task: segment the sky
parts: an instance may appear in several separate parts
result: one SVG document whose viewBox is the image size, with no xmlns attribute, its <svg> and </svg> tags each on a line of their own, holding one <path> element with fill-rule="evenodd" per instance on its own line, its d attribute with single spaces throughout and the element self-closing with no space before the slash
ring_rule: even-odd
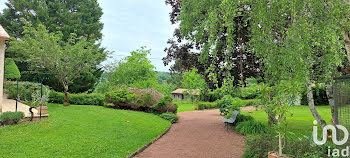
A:
<svg viewBox="0 0 350 158">
<path fill-rule="evenodd" d="M 172 37 L 175 26 L 170 24 L 169 15 L 171 10 L 170 6 L 165 5 L 165 0 L 98 0 L 99 3 L 104 13 L 101 20 L 104 24 L 102 46 L 107 48 L 107 50 L 113 52 L 107 60 L 102 64 L 106 65 L 117 61 L 131 54 L 130 52 L 144 46 L 152 50 L 149 58 L 154 66 L 156 67 L 156 71 L 169 71 L 169 66 L 165 67 L 161 59 L 166 56 L 164 49 L 167 45 L 167 40 Z M 6 7 L 4 3 L 8 0 L 0 0 L 0 10 L 2 11 Z"/>
</svg>

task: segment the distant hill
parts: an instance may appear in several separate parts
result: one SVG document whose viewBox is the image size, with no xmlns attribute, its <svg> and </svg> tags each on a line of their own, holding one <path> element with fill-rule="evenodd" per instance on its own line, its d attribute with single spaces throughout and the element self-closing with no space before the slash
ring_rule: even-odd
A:
<svg viewBox="0 0 350 158">
<path fill-rule="evenodd" d="M 156 71 L 156 72 L 158 79 L 158 83 L 163 84 L 161 83 L 166 83 L 166 80 L 170 78 L 171 78 L 170 72 L 160 72 Z"/>
</svg>

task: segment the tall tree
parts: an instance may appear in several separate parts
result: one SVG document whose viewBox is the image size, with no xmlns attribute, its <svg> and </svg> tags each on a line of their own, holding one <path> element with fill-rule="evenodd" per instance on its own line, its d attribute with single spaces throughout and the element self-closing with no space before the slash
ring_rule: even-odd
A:
<svg viewBox="0 0 350 158">
<path fill-rule="evenodd" d="M 235 11 L 237 14 L 227 17 L 222 16 L 225 9 L 230 9 L 225 7 L 233 7 L 231 2 L 220 0 L 209 1 L 203 0 L 188 0 L 184 1 L 176 0 L 166 0 L 166 3 L 172 6 L 173 10 L 170 15 L 171 23 L 180 23 L 179 28 L 174 31 L 174 38 L 169 40 L 170 47 L 165 49 L 168 55 L 164 59 L 164 63 L 167 64 L 171 61 L 176 61 L 172 68 L 177 71 L 187 71 L 193 68 L 197 68 L 202 75 L 204 75 L 211 88 L 221 87 L 227 76 L 233 76 L 235 84 L 241 83 L 244 84 L 246 78 L 260 76 L 259 64 L 254 55 L 246 46 L 249 40 L 248 19 L 246 12 L 247 8 L 243 5 L 239 6 L 239 11 Z"/>
<path fill-rule="evenodd" d="M 102 37 L 102 32 L 103 25 L 100 20 L 103 13 L 97 1 L 98 0 L 30 0 L 32 1 L 24 0 L 10 0 L 6 3 L 6 7 L 0 15 L 0 23 L 5 26 L 7 31 L 12 37 L 21 38 L 24 36 L 24 29 L 25 21 L 30 22 L 35 27 L 41 24 L 45 25 L 50 32 L 62 31 L 62 40 L 68 42 L 71 33 L 75 33 L 79 37 L 84 37 L 91 41 L 99 41 Z M 45 73 L 44 71 L 30 72 L 30 66 L 32 63 L 25 62 L 25 59 L 16 52 L 8 51 L 6 57 L 14 58 L 22 74 L 22 80 L 33 81 L 38 81 L 44 78 L 43 83 L 48 85 L 58 91 L 63 91 L 57 83 L 58 79 L 54 77 L 54 75 Z M 72 88 L 72 92 L 82 92 L 92 88 L 101 74 L 101 70 L 96 67 L 93 73 L 87 72 L 83 72 L 74 82 L 71 86 Z M 103 53 L 105 49 L 101 48 L 95 51 L 97 53 Z M 96 47 L 100 47 L 100 43 L 96 42 Z"/>
<path fill-rule="evenodd" d="M 144 47 L 140 47 L 142 48 L 132 52 L 131 51 L 131 56 L 126 57 L 126 58 L 119 62 L 117 66 L 115 66 L 113 72 L 109 73 L 108 79 L 111 84 L 115 86 L 123 86 L 139 88 L 143 89 L 146 88 L 152 88 L 156 87 L 157 83 L 157 76 L 155 71 L 155 66 L 152 65 L 150 60 L 146 57 L 150 54 L 151 50 L 148 50 Z"/>
<path fill-rule="evenodd" d="M 315 108 L 313 98 L 311 87 L 313 84 L 330 82 L 333 76 L 337 74 L 337 67 L 341 66 L 345 55 L 343 47 L 341 23 L 344 19 L 344 13 L 348 11 L 344 7 L 344 1 L 340 0 L 336 1 L 320 1 L 314 0 L 308 1 L 297 0 L 293 1 L 277 1 L 279 2 L 261 1 L 255 2 L 252 6 L 252 39 L 251 44 L 254 48 L 255 53 L 263 59 L 265 73 L 265 77 L 274 84 L 282 80 L 293 80 L 304 84 L 305 87 L 308 87 L 308 98 L 310 110 L 315 118 L 323 128 L 326 124 L 321 117 Z"/>
<path fill-rule="evenodd" d="M 69 85 L 79 74 L 83 72 L 87 72 L 91 70 L 100 62 L 105 59 L 106 54 L 102 53 L 94 53 L 97 51 L 94 45 L 94 41 L 87 41 L 86 37 L 77 38 L 76 34 L 72 33 L 68 42 L 62 41 L 63 35 L 61 32 L 53 33 L 49 33 L 44 25 L 38 25 L 38 27 L 33 27 L 28 22 L 24 28 L 24 36 L 20 39 L 11 41 L 10 45 L 11 45 L 10 49 L 26 57 L 26 60 L 35 63 L 35 67 L 33 69 L 41 68 L 53 75 L 59 80 L 59 82 L 64 89 L 64 105 L 67 106 L 69 105 L 68 95 Z"/>
</svg>

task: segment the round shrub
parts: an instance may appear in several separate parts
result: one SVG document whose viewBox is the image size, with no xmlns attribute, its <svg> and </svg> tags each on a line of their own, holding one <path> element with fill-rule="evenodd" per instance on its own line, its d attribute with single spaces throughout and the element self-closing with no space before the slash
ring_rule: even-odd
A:
<svg viewBox="0 0 350 158">
<path fill-rule="evenodd" d="M 0 123 L 6 125 L 8 125 L 17 124 L 19 120 L 20 120 L 24 117 L 24 113 L 22 112 L 5 112 L 1 114 L 0 117 Z"/>
<path fill-rule="evenodd" d="M 171 122 L 172 123 L 176 123 L 178 120 L 179 119 L 177 115 L 173 113 L 163 113 L 159 115 L 160 117 Z"/>
<path fill-rule="evenodd" d="M 239 123 L 236 127 L 235 130 L 241 134 L 246 135 L 258 134 L 265 133 L 267 131 L 267 127 L 263 124 L 262 123 L 251 120 L 249 121 L 247 121 Z"/>
<path fill-rule="evenodd" d="M 9 58 L 6 58 L 5 61 L 5 65 L 4 78 L 7 79 L 17 79 L 21 78 L 21 75 L 19 70 L 13 59 Z"/>
</svg>

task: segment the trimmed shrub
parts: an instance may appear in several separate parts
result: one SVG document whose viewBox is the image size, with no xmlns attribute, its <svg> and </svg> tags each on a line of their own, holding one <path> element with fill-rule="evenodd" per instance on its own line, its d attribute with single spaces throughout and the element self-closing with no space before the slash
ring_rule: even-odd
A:
<svg viewBox="0 0 350 158">
<path fill-rule="evenodd" d="M 125 103 L 134 103 L 136 95 L 135 93 L 125 90 L 114 90 L 116 91 L 107 92 L 105 96 L 106 96 L 106 98 L 107 102 L 114 103 L 114 104 Z"/>
<path fill-rule="evenodd" d="M 163 113 L 159 115 L 160 117 L 171 122 L 172 123 L 176 123 L 178 120 L 179 119 L 177 115 L 173 113 Z"/>
<path fill-rule="evenodd" d="M 127 90 L 123 89 L 119 89 L 111 92 L 106 93 L 106 99 L 107 103 L 113 104 L 108 106 L 115 108 L 132 110 L 150 112 L 150 111 L 154 111 L 160 113 L 171 112 L 176 113 L 177 109 L 177 106 L 171 102 L 173 99 L 169 96 L 164 97 L 164 96 L 155 90 L 153 89 L 131 89 Z"/>
<path fill-rule="evenodd" d="M 102 94 L 94 93 L 88 94 L 84 93 L 80 93 L 82 94 L 69 94 L 68 96 L 70 104 L 79 105 L 94 105 L 103 106 L 105 102 L 105 96 Z M 63 104 L 64 98 L 64 93 L 59 92 L 51 91 L 49 95 L 49 99 L 51 103 L 54 103 Z"/>
<path fill-rule="evenodd" d="M 268 130 L 267 129 L 266 125 L 263 124 L 259 122 L 253 121 L 255 120 L 249 120 L 251 121 L 247 121 L 239 123 L 235 128 L 235 130 L 241 134 L 245 135 L 258 134 L 264 133 Z"/>
<path fill-rule="evenodd" d="M 198 110 L 213 109 L 217 108 L 217 103 L 205 102 L 200 102 L 196 103 L 195 109 Z"/>
<path fill-rule="evenodd" d="M 19 120 L 20 120 L 24 117 L 24 113 L 22 112 L 5 112 L 1 114 L 0 117 L 0 123 L 6 125 L 8 125 L 17 124 Z"/>
<path fill-rule="evenodd" d="M 18 99 L 22 101 L 28 102 L 32 101 L 32 94 L 39 90 L 41 90 L 41 85 L 40 83 L 26 82 L 18 82 Z M 17 87 L 17 83 L 12 81 L 7 81 L 4 83 L 5 93 L 7 94 L 7 98 L 10 99 L 16 99 Z M 43 91 L 49 91 L 49 87 L 44 85 L 43 86 Z"/>
<path fill-rule="evenodd" d="M 159 102 L 152 106 L 152 107 L 155 111 L 163 113 L 167 112 L 171 112 L 176 113 L 177 111 L 177 107 L 178 109 L 177 105 L 176 105 L 172 103 L 173 99 L 169 96 L 165 96 L 165 97 L 159 99 L 158 101 Z"/>
<path fill-rule="evenodd" d="M 21 78 L 21 75 L 19 70 L 17 66 L 12 58 L 6 58 L 5 61 L 5 65 L 4 78 L 7 79 L 17 79 Z"/>
</svg>

